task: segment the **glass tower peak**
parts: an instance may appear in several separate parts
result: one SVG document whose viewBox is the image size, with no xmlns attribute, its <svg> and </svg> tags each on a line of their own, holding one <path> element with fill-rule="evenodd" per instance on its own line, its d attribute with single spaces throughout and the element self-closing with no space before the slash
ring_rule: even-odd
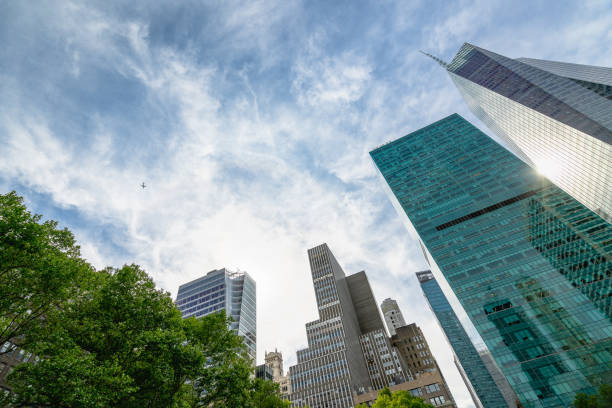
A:
<svg viewBox="0 0 612 408">
<path fill-rule="evenodd" d="M 612 224 L 612 68 L 601 67 L 525 58 L 512 59 L 471 44 L 465 43 L 445 68 L 471 110 L 493 133 L 502 144 L 525 162 L 547 177 L 555 184 Z"/>
</svg>

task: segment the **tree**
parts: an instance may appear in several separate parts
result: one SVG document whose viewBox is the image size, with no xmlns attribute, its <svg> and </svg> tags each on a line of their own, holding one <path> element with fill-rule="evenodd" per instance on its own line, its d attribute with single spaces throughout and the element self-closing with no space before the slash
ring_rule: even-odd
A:
<svg viewBox="0 0 612 408">
<path fill-rule="evenodd" d="M 0 345 L 7 341 L 16 339 L 22 344 L 28 340 L 28 332 L 45 323 L 45 315 L 52 309 L 60 305 L 72 296 L 81 279 L 93 269 L 80 256 L 80 251 L 70 231 L 58 229 L 55 221 L 41 222 L 41 216 L 29 214 L 22 198 L 13 192 L 0 196 Z M 13 347 L 4 351 L 11 352 Z"/>
<path fill-rule="evenodd" d="M 68 230 L 58 230 L 55 221 L 40 222 L 42 216 L 29 214 L 20 197 L 13 193 L 0 196 L 0 329 L 4 340 L 19 337 L 19 346 L 39 357 L 37 362 L 22 363 L 7 378 L 13 392 L 6 394 L 0 393 L 0 407 L 68 407 L 83 408 L 122 407 L 176 408 L 223 407 L 272 408 L 289 406 L 280 397 L 277 385 L 252 378 L 253 366 L 241 338 L 229 329 L 231 321 L 223 312 L 199 318 L 183 319 L 167 292 L 156 289 L 153 280 L 137 264 L 97 271 L 81 258 L 73 236 Z"/>
<path fill-rule="evenodd" d="M 38 339 L 30 342 L 29 350 L 42 357 L 40 364 L 21 364 L 9 377 L 9 384 L 14 388 L 11 403 L 16 406 L 23 405 L 67 407 L 99 407 L 111 405 L 118 407 L 144 406 L 151 407 L 169 407 L 178 403 L 181 398 L 190 396 L 187 378 L 193 378 L 206 361 L 206 357 L 198 347 L 189 342 L 180 312 L 172 303 L 169 294 L 155 289 L 152 279 L 135 264 L 117 269 L 108 268 L 99 272 L 93 272 L 82 283 L 79 293 L 60 309 L 51 311 L 46 316 L 47 324 L 31 334 Z M 92 398 L 81 398 L 87 394 Z"/>
<path fill-rule="evenodd" d="M 216 313 L 199 319 L 191 318 L 185 320 L 186 331 L 189 339 L 206 357 L 205 363 L 192 377 L 195 390 L 198 396 L 196 406 L 209 407 L 246 407 L 249 403 L 250 377 L 253 371 L 253 366 L 241 338 L 228 329 L 231 322 L 223 313 Z"/>
<path fill-rule="evenodd" d="M 281 408 L 290 407 L 290 403 L 282 400 L 278 384 L 260 379 L 252 379 L 253 369 L 253 363 L 247 353 L 246 348 L 241 338 L 228 329 L 231 320 L 226 318 L 222 312 L 199 319 L 191 318 L 184 320 L 190 342 L 201 350 L 206 357 L 206 362 L 192 378 L 197 397 L 193 407 L 262 408 Z"/>
<path fill-rule="evenodd" d="M 400 390 L 392 393 L 387 387 L 379 391 L 378 396 L 371 408 L 433 408 L 433 406 L 424 402 L 422 399 L 411 395 L 409 392 Z M 358 408 L 366 408 L 365 404 L 361 404 Z"/>
<path fill-rule="evenodd" d="M 269 380 L 255 379 L 252 383 L 250 399 L 253 408 L 287 408 L 291 406 L 291 402 L 282 400 L 279 389 L 279 385 Z"/>
<path fill-rule="evenodd" d="M 607 408 L 612 407 L 612 384 L 603 384 L 599 386 L 599 394 L 594 394 L 576 393 L 574 403 L 575 408 Z"/>
</svg>

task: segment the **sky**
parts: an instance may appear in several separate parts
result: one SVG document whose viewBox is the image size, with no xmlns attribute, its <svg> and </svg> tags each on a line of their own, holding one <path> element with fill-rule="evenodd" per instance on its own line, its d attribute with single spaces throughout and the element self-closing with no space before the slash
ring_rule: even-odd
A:
<svg viewBox="0 0 612 408">
<path fill-rule="evenodd" d="M 397 300 L 407 321 L 421 326 L 459 407 L 474 406 L 452 361 L 452 354 L 420 290 L 414 272 L 428 269 L 420 249 L 391 205 L 368 151 L 455 112 L 489 132 L 469 111 L 443 68 L 419 52 L 423 50 L 449 61 L 465 41 L 510 57 L 529 57 L 612 67 L 612 2 L 606 1 L 374 1 L 301 1 L 297 0 L 239 1 L 4 1 L 0 4 L 0 193 L 16 190 L 32 210 L 74 231 L 85 258 L 98 268 L 134 263 L 142 265 L 160 287 L 175 296 L 179 285 L 220 267 L 246 271 L 257 281 L 258 363 L 262 363 L 265 349 L 282 351 L 286 369 L 296 361 L 296 350 L 306 347 L 305 323 L 318 318 L 306 250 L 326 241 L 348 275 L 365 269 L 379 303 L 388 296 Z"/>
</svg>

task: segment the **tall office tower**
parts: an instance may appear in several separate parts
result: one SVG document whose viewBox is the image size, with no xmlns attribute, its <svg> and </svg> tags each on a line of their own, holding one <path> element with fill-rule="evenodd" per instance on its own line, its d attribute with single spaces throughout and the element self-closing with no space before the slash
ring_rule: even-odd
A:
<svg viewBox="0 0 612 408">
<path fill-rule="evenodd" d="M 396 334 L 396 328 L 401 327 L 406 325 L 404 318 L 402 314 L 396 301 L 392 299 L 388 298 L 381 303 L 381 308 L 387 327 L 389 331 L 390 335 Z"/>
<path fill-rule="evenodd" d="M 419 327 L 414 322 L 413 324 L 398 327 L 395 334 L 391 338 L 392 345 L 397 349 L 402 359 L 413 376 L 426 386 L 417 387 L 409 389 L 412 395 L 422 398 L 433 405 L 440 406 L 454 406 L 454 401 L 452 395 L 435 359 L 432 354 L 424 335 Z"/>
<path fill-rule="evenodd" d="M 453 351 L 455 358 L 455 362 L 477 407 L 492 408 L 507 408 L 507 405 L 500 391 L 473 344 L 435 279 L 430 271 L 423 271 L 416 274 L 429 305 L 436 317 Z"/>
<path fill-rule="evenodd" d="M 518 408 L 518 398 L 514 391 L 494 360 L 491 354 L 488 350 L 479 350 L 478 352 L 485 365 L 490 373 L 502 394 L 509 408 Z"/>
<path fill-rule="evenodd" d="M 576 391 L 595 392 L 599 384 L 612 382 L 612 295 L 612 226 L 517 158 L 457 114 L 448 117 L 374 150 L 370 154 L 392 193 L 390 197 L 411 231 L 417 235 L 436 280 L 452 289 L 501 369 L 525 407 L 571 406 Z"/>
<path fill-rule="evenodd" d="M 279 384 L 281 394 L 283 397 L 283 399 L 288 399 L 291 393 L 291 386 L 289 374 L 288 372 L 287 375 L 284 374 L 282 353 L 276 350 L 273 352 L 265 352 L 265 365 L 269 367 L 272 371 L 272 376 L 273 381 Z"/>
<path fill-rule="evenodd" d="M 464 369 L 460 362 L 455 354 L 453 358 L 454 363 L 469 393 L 476 408 L 482 408 L 482 404 Z"/>
<path fill-rule="evenodd" d="M 224 268 L 208 272 L 205 276 L 179 286 L 176 302 L 177 307 L 182 313 L 183 318 L 192 316 L 199 317 L 224 310 L 227 316 L 232 318 L 231 328 L 243 339 L 250 357 L 255 361 L 256 357 L 256 282 L 245 272 L 233 272 Z"/>
<path fill-rule="evenodd" d="M 392 347 L 388 338 L 367 278 L 363 271 L 347 277 L 326 244 L 323 244 L 308 250 L 308 254 L 320 319 L 306 324 L 308 348 L 297 351 L 297 365 L 290 367 L 290 375 L 292 391 L 291 398 L 294 406 L 302 407 L 308 404 L 311 408 L 328 407 L 353 407 L 355 397 L 373 390 L 405 381 L 410 377 L 404 370 L 398 355 Z"/>
<path fill-rule="evenodd" d="M 450 64 L 446 65 L 442 62 L 473 113 L 483 121 L 513 153 L 538 170 L 573 197 L 612 224 L 612 68 L 607 68 L 524 58 L 512 59 L 466 43 L 461 48 Z"/>
</svg>

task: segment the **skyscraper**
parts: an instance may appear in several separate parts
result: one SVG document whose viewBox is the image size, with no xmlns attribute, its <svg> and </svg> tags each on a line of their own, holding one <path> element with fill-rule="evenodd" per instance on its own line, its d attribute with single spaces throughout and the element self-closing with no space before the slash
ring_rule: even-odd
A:
<svg viewBox="0 0 612 408">
<path fill-rule="evenodd" d="M 466 43 L 448 65 L 441 62 L 471 109 L 512 152 L 545 175 L 558 186 L 612 224 L 612 68 L 590 66 L 526 58 L 512 59 Z"/>
<path fill-rule="evenodd" d="M 599 384 L 612 382 L 612 289 L 612 226 L 495 142 L 457 114 L 448 117 L 374 150 L 370 154 L 391 192 L 390 198 L 413 232 L 417 235 L 436 279 L 450 286 L 522 403 L 527 407 L 554 407 L 571 405 L 576 391 L 594 392 Z"/>
<path fill-rule="evenodd" d="M 478 352 L 485 365 L 490 373 L 502 394 L 509 408 L 518 408 L 518 399 L 516 394 L 503 374 L 495 362 L 491 354 L 488 350 L 479 350 Z"/>
<path fill-rule="evenodd" d="M 388 298 L 381 303 L 381 308 L 387 327 L 389 331 L 390 335 L 396 334 L 396 328 L 407 325 L 397 303 L 395 300 Z"/>
<path fill-rule="evenodd" d="M 429 347 L 427 340 L 419 327 L 414 323 L 396 328 L 396 332 L 391 338 L 392 345 L 397 349 L 404 362 L 416 381 L 419 381 L 426 386 L 414 387 L 411 386 L 408 390 L 413 396 L 417 396 L 436 406 L 454 406 L 454 400 L 444 377 Z"/>
<path fill-rule="evenodd" d="M 245 272 L 233 272 L 224 268 L 208 272 L 205 276 L 179 286 L 176 302 L 177 307 L 182 313 L 183 318 L 192 316 L 199 317 L 224 310 L 227 316 L 232 317 L 231 328 L 243 339 L 250 357 L 254 360 L 256 359 L 256 282 Z"/>
<path fill-rule="evenodd" d="M 507 404 L 496 384 L 444 294 L 430 271 L 416 272 L 424 294 L 441 327 L 443 332 L 453 351 L 455 358 L 455 362 L 477 407 L 490 408 L 507 408 Z"/>
<path fill-rule="evenodd" d="M 326 244 L 323 244 L 308 250 L 308 254 L 320 319 L 306 324 L 308 348 L 297 351 L 297 365 L 290 367 L 290 375 L 292 392 L 291 399 L 294 405 L 300 407 L 307 405 L 311 408 L 336 407 L 354 407 L 354 396 L 402 382 L 410 378 L 406 372 L 397 353 L 391 345 L 366 276 L 363 271 L 347 277 Z"/>
</svg>

